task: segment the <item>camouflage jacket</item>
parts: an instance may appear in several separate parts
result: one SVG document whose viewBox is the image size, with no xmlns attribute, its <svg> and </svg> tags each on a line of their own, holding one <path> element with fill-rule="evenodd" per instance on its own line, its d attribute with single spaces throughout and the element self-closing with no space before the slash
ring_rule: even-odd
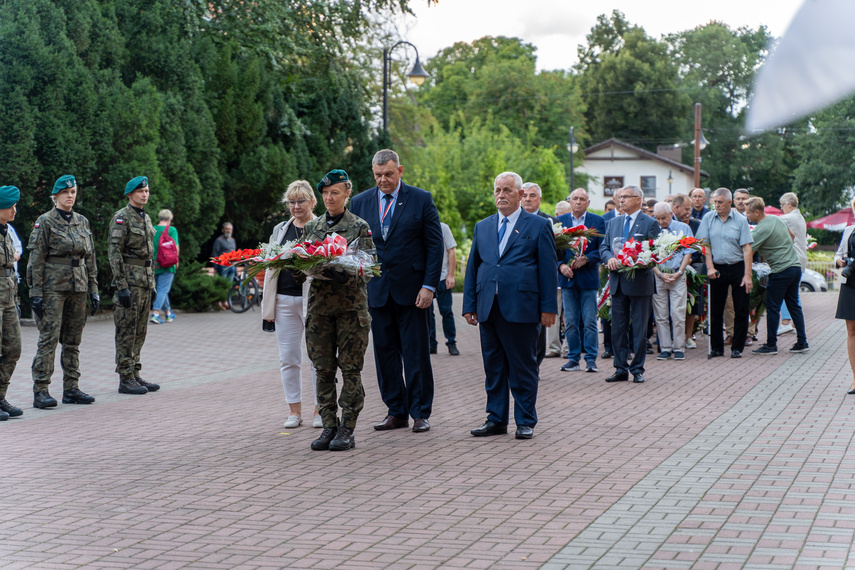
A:
<svg viewBox="0 0 855 570">
<path fill-rule="evenodd" d="M 124 208 L 118 211 L 113 215 L 108 228 L 108 257 L 113 277 L 112 284 L 119 290 L 125 289 L 132 286 L 154 289 L 155 285 L 153 253 L 154 249 L 153 238 L 155 231 L 147 213 L 142 216 L 129 204 Z M 134 263 L 149 261 L 148 268 Z"/>
<path fill-rule="evenodd" d="M 345 283 L 341 284 L 331 280 L 313 279 L 309 288 L 308 312 L 323 315 L 331 315 L 349 311 L 358 311 L 362 320 L 368 319 L 367 282 L 370 278 L 370 274 L 366 276 L 350 275 Z M 368 223 L 346 210 L 341 220 L 330 228 L 324 215 L 307 222 L 301 240 L 311 242 L 322 240 L 333 232 L 341 235 L 352 245 L 358 241 L 359 248 L 370 253 L 376 260 L 375 247 Z M 300 283 L 303 279 L 298 275 L 297 279 Z"/>
<path fill-rule="evenodd" d="M 34 225 L 27 247 L 30 251 L 27 269 L 27 281 L 31 297 L 42 297 L 46 291 L 98 292 L 96 260 L 94 243 L 88 219 L 73 211 L 71 221 L 67 223 L 55 208 L 39 217 Z M 80 264 L 78 266 L 66 265 L 53 261 L 49 258 L 60 258 Z"/>
<path fill-rule="evenodd" d="M 17 276 L 14 269 L 15 257 L 16 251 L 11 236 L 8 232 L 5 236 L 0 233 L 0 271 L 3 271 L 0 275 L 0 308 L 8 308 L 17 306 L 15 300 L 17 293 Z M 6 270 L 9 270 L 10 276 L 5 276 Z"/>
</svg>

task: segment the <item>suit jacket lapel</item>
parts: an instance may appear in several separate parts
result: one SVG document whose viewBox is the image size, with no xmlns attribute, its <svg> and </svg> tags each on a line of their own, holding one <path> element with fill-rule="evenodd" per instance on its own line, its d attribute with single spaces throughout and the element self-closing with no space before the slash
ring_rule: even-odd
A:
<svg viewBox="0 0 855 570">
<path fill-rule="evenodd" d="M 528 221 L 528 217 L 532 215 L 524 211 L 522 211 L 507 241 L 505 249 L 502 253 L 502 257 L 509 251 L 513 244 L 527 225 Z M 498 241 L 498 232 L 496 235 Z"/>
<path fill-rule="evenodd" d="M 487 251 L 480 252 L 480 256 L 483 260 L 488 252 L 492 252 L 498 259 L 498 234 L 497 230 L 498 224 L 498 214 L 494 214 L 485 219 L 486 223 L 485 225 L 487 230 L 483 238 L 485 240 L 483 244 Z"/>
<path fill-rule="evenodd" d="M 402 183 L 398 195 L 397 201 L 395 204 L 389 229 L 389 236 L 391 236 L 398 220 L 402 214 L 405 207 L 408 201 L 408 194 L 407 186 Z M 379 219 L 379 212 L 378 217 Z"/>
</svg>

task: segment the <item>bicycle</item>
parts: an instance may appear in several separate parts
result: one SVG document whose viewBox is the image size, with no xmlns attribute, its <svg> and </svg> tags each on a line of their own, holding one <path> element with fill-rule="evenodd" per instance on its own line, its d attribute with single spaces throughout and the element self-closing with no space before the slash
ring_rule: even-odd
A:
<svg viewBox="0 0 855 570">
<path fill-rule="evenodd" d="M 227 303 L 230 310 L 236 313 L 242 313 L 257 305 L 261 306 L 262 290 L 257 280 L 253 276 L 246 284 L 242 284 L 241 276 L 243 267 L 238 267 L 238 271 L 233 284 L 230 288 L 227 299 Z"/>
</svg>

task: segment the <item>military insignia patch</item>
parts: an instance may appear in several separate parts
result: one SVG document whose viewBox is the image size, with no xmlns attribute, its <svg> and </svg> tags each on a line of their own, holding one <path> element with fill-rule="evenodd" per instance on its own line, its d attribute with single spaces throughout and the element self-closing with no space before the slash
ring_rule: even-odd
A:
<svg viewBox="0 0 855 570">
<path fill-rule="evenodd" d="M 327 186 L 331 185 L 331 180 L 327 177 L 325 176 L 322 181 L 323 185 L 323 186 Z"/>
<path fill-rule="evenodd" d="M 120 225 L 123 224 L 123 219 L 121 218 L 117 218 L 116 221 L 116 223 Z"/>
<path fill-rule="evenodd" d="M 34 225 L 34 228 L 39 228 L 40 226 L 40 225 L 37 221 Z"/>
<path fill-rule="evenodd" d="M 68 188 L 72 188 L 74 185 L 74 181 L 72 180 L 67 180 L 66 183 L 66 187 Z"/>
<path fill-rule="evenodd" d="M 148 183 L 147 180 L 144 179 L 141 183 L 139 187 L 142 188 L 146 188 L 148 187 Z"/>
</svg>

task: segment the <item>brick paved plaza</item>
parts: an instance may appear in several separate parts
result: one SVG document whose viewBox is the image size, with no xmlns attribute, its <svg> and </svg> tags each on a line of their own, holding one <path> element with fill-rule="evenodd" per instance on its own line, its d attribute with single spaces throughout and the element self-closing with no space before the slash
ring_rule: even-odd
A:
<svg viewBox="0 0 855 570">
<path fill-rule="evenodd" d="M 33 410 L 30 368 L 36 344 L 36 329 L 24 327 L 24 350 L 7 399 L 26 408 L 24 417 L 0 423 L 0 568 L 610 568 L 855 568 L 855 450 L 855 396 L 845 396 L 850 384 L 843 322 L 833 319 L 836 293 L 804 295 L 811 352 L 791 355 L 792 334 L 779 338 L 779 356 L 706 359 L 706 340 L 682 362 L 649 360 L 645 385 L 604 383 L 612 368 L 601 359 L 599 374 L 559 372 L 560 360 L 548 359 L 542 369 L 535 439 L 518 442 L 512 435 L 477 439 L 468 434 L 485 420 L 482 366 L 477 331 L 458 317 L 461 357 L 433 356 L 436 393 L 430 433 L 376 432 L 370 426 L 384 417 L 370 354 L 364 371 L 366 406 L 356 431 L 357 448 L 349 452 L 312 452 L 308 445 L 321 431 L 305 426 L 290 431 L 281 427 L 287 412 L 278 371 L 275 337 L 261 332 L 260 313 L 180 314 L 175 323 L 150 327 L 144 354 L 143 378 L 161 383 L 161 392 L 144 396 L 118 395 L 114 371 L 112 319 L 90 321 L 83 334 L 81 388 L 98 398 L 92 406 L 60 405 L 54 410 Z M 310 424 L 311 385 L 305 385 L 304 414 Z M 61 397 L 61 373 L 57 371 L 51 393 Z"/>
</svg>

